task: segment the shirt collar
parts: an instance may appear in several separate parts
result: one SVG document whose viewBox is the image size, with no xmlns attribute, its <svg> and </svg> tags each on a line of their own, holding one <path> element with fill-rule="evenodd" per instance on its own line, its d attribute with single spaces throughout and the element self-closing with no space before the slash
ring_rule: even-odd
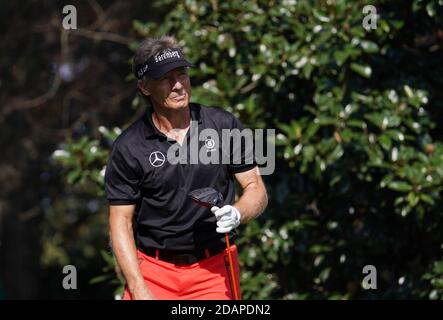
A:
<svg viewBox="0 0 443 320">
<path fill-rule="evenodd" d="M 160 136 L 164 136 L 164 134 L 159 131 L 155 126 L 153 123 L 152 119 L 153 107 L 150 107 L 150 108 L 146 110 L 143 116 L 143 118 L 145 137 L 148 138 L 155 136 L 155 135 Z M 193 121 L 198 121 L 198 125 L 202 123 L 201 114 L 201 106 L 197 104 L 191 103 L 190 102 L 189 107 L 192 122 Z"/>
</svg>

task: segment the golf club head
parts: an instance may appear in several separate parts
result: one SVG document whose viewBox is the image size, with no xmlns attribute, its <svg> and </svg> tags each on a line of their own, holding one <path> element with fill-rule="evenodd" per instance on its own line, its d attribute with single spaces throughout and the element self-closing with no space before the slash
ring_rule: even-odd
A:
<svg viewBox="0 0 443 320">
<path fill-rule="evenodd" d="M 218 206 L 222 203 L 224 199 L 222 194 L 218 191 L 211 187 L 207 187 L 205 188 L 196 189 L 192 191 L 188 194 L 188 195 L 194 203 L 196 203 L 201 206 L 207 207 Z"/>
</svg>

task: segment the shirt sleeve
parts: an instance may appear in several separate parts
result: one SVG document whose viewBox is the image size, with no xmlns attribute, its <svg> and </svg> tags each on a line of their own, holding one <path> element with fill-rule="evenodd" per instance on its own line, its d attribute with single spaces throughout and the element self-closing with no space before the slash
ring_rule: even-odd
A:
<svg viewBox="0 0 443 320">
<path fill-rule="evenodd" d="M 141 197 L 140 184 L 143 176 L 143 172 L 136 159 L 131 154 L 126 146 L 119 144 L 117 140 L 112 146 L 105 173 L 105 190 L 107 199 L 110 205 L 123 205 L 136 204 Z"/>
<path fill-rule="evenodd" d="M 239 119 L 233 115 L 232 116 L 230 127 L 231 131 L 231 139 L 230 162 L 228 166 L 228 171 L 233 174 L 242 172 L 247 171 L 257 166 L 254 150 L 254 135 L 252 129 L 245 129 L 243 125 Z"/>
</svg>

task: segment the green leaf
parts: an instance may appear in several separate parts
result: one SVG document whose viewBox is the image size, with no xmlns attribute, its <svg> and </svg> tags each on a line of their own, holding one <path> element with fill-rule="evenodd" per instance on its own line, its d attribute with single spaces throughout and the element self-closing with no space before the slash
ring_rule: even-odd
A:
<svg viewBox="0 0 443 320">
<path fill-rule="evenodd" d="M 435 7 L 435 3 L 433 2 L 431 2 L 426 5 L 426 10 L 428 14 L 431 18 L 435 16 L 436 12 Z"/>
<path fill-rule="evenodd" d="M 403 192 L 407 192 L 412 190 L 412 186 L 411 186 L 407 183 L 403 181 L 393 181 L 388 184 L 388 186 L 389 188 L 396 191 Z"/>
<path fill-rule="evenodd" d="M 101 275 L 96 277 L 95 277 L 90 280 L 89 284 L 94 284 L 107 281 L 108 280 L 113 276 L 109 275 Z"/>
<path fill-rule="evenodd" d="M 322 283 L 326 282 L 329 277 L 331 269 L 330 267 L 323 269 L 319 276 L 320 279 Z"/>
<path fill-rule="evenodd" d="M 306 160 L 308 161 L 312 161 L 314 158 L 316 152 L 315 148 L 311 145 L 307 145 L 303 150 L 303 153 Z"/>
<path fill-rule="evenodd" d="M 106 263 L 110 265 L 114 265 L 115 264 L 113 256 L 108 252 L 104 250 L 100 250 L 100 253 L 102 257 L 106 262 Z"/>
<path fill-rule="evenodd" d="M 372 70 L 370 66 L 368 65 L 363 65 L 355 63 L 352 63 L 351 66 L 351 70 L 352 70 L 361 76 L 365 78 L 370 78 L 372 74 Z"/>
<path fill-rule="evenodd" d="M 437 261 L 435 262 L 434 263 L 433 268 L 433 272 L 439 274 L 443 275 L 443 261 Z"/>
<path fill-rule="evenodd" d="M 313 123 L 309 125 L 304 135 L 303 134 L 304 141 L 308 141 L 318 130 L 320 127 L 321 126 L 317 123 Z"/>
<path fill-rule="evenodd" d="M 80 180 L 82 175 L 82 170 L 81 168 L 77 168 L 69 172 L 67 176 L 67 180 L 68 184 L 72 185 L 73 184 Z"/>
<path fill-rule="evenodd" d="M 390 150 L 392 146 L 392 142 L 390 138 L 386 135 L 382 135 L 378 137 L 378 140 L 381 146 L 386 150 Z"/>
<path fill-rule="evenodd" d="M 410 192 L 407 197 L 409 204 L 411 207 L 415 207 L 419 201 L 420 197 L 414 192 Z"/>
<path fill-rule="evenodd" d="M 338 66 L 342 66 L 345 61 L 347 60 L 348 56 L 347 52 L 345 51 L 335 51 L 334 54 L 334 58 L 336 61 Z"/>
<path fill-rule="evenodd" d="M 361 41 L 360 45 L 365 52 L 368 53 L 375 53 L 379 51 L 379 48 L 377 44 L 371 41 L 370 41 L 365 40 Z"/>
<path fill-rule="evenodd" d="M 388 185 L 394 178 L 395 177 L 391 174 L 386 174 L 388 175 L 384 176 L 380 183 L 380 184 L 382 188 Z"/>
<path fill-rule="evenodd" d="M 413 98 L 414 96 L 414 94 L 412 90 L 408 85 L 404 85 L 404 91 L 408 98 Z"/>
<path fill-rule="evenodd" d="M 430 196 L 426 194 L 420 194 L 420 198 L 422 201 L 431 205 L 434 205 L 435 202 L 433 198 Z"/>
<path fill-rule="evenodd" d="M 440 279 L 436 278 L 431 280 L 431 285 L 436 288 L 443 289 L 443 279 Z"/>
</svg>

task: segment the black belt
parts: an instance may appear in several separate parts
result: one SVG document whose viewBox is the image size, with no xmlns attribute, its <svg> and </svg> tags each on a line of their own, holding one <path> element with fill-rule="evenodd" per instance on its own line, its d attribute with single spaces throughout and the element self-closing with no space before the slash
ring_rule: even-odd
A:
<svg viewBox="0 0 443 320">
<path fill-rule="evenodd" d="M 144 253 L 149 256 L 156 258 L 163 261 L 175 264 L 180 266 L 185 265 L 189 265 L 197 262 L 201 260 L 218 254 L 222 252 L 227 247 L 222 245 L 214 247 L 183 251 L 184 250 L 167 250 L 152 248 L 142 247 L 138 248 Z"/>
</svg>

